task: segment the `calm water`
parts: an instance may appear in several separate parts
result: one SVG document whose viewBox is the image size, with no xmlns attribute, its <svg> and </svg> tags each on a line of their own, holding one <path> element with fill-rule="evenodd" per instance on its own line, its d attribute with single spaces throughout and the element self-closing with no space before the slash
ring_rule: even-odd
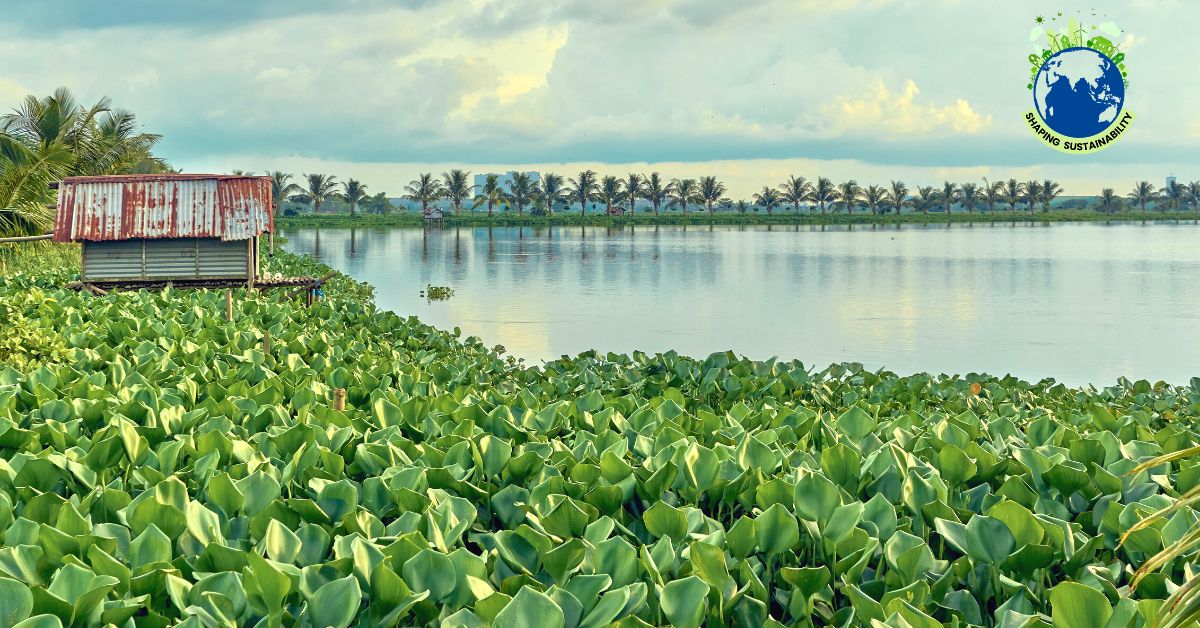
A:
<svg viewBox="0 0 1200 628">
<path fill-rule="evenodd" d="M 443 328 L 457 327 L 533 362 L 594 349 L 617 352 L 674 350 L 698 357 L 728 349 L 753 358 L 798 358 L 810 366 L 851 360 L 904 373 L 1011 373 L 1029 379 L 1052 377 L 1071 384 L 1110 384 L 1119 376 L 1184 383 L 1200 373 L 1200 228 L 1193 224 L 1105 225 L 1097 224 L 1045 225 L 1020 224 L 937 227 L 734 227 L 350 229 L 298 229 L 286 233 L 289 249 L 313 254 L 330 265 L 376 287 L 379 305 Z M 456 295 L 445 302 L 428 302 L 418 294 L 429 283 L 452 286 Z"/>
</svg>

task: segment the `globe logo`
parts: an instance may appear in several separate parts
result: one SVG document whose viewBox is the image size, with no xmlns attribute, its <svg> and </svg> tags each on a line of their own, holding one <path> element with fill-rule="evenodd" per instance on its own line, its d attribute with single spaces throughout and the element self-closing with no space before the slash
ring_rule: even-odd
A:
<svg viewBox="0 0 1200 628">
<path fill-rule="evenodd" d="M 1033 93 L 1036 109 L 1043 121 L 1054 131 L 1064 136 L 1077 139 L 1095 136 L 1103 132 L 1118 119 L 1124 104 L 1125 86 L 1121 70 L 1108 56 L 1095 49 L 1083 47 L 1071 47 L 1055 53 L 1043 64 L 1034 81 Z"/>
</svg>

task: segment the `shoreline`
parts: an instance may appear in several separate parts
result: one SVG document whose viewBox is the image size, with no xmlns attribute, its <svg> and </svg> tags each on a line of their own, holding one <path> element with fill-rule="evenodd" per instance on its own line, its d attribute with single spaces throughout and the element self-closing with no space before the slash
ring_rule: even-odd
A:
<svg viewBox="0 0 1200 628">
<path fill-rule="evenodd" d="M 908 213 L 899 215 L 784 213 L 775 214 L 718 212 L 665 213 L 658 216 L 646 213 L 618 216 L 599 214 L 558 213 L 548 216 L 521 215 L 505 212 L 490 216 L 476 213 L 450 214 L 445 216 L 442 226 L 599 226 L 650 225 L 916 225 L 991 223 L 1033 223 L 1200 222 L 1200 211 L 1159 211 L 1103 213 L 1092 211 L 1065 211 L 1055 210 L 1047 213 L 1022 211 L 1015 213 L 1004 211 L 968 213 Z M 276 218 L 276 225 L 281 228 L 322 226 L 339 227 L 414 227 L 427 225 L 419 212 L 398 212 L 391 214 L 335 214 L 280 216 Z"/>
</svg>

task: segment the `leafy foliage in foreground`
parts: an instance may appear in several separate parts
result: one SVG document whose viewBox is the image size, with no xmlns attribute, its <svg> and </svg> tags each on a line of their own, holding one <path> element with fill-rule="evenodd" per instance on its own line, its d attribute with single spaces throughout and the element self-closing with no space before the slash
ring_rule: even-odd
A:
<svg viewBox="0 0 1200 628">
<path fill-rule="evenodd" d="M 102 298 L 46 288 L 21 276 L 0 283 L 0 300 L 57 332 L 69 355 L 19 369 L 0 353 L 0 623 L 30 626 L 391 626 L 395 625 L 496 626 L 716 625 L 1019 626 L 1143 626 L 1196 565 L 1194 553 L 1176 557 L 1129 590 L 1134 567 L 1196 528 L 1197 515 L 1189 506 L 1119 542 L 1123 531 L 1200 483 L 1200 464 L 1184 459 L 1133 472 L 1139 462 L 1195 445 L 1200 388 L 1125 382 L 1097 391 L 987 377 L 899 377 L 842 364 L 814 373 L 797 362 L 753 362 L 718 353 L 702 361 L 674 355 L 584 355 L 529 369 L 468 339 L 372 308 L 369 289 L 340 276 L 327 286 L 332 298 L 311 308 L 238 294 L 233 324 L 226 323 L 221 292 L 115 293 Z M 283 255 L 275 267 L 316 274 L 310 260 Z M 335 387 L 348 390 L 345 411 L 331 407 Z"/>
</svg>

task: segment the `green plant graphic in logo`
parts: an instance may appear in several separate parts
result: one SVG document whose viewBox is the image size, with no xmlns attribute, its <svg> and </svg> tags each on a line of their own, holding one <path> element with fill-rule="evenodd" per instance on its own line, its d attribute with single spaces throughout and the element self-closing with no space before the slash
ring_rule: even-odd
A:
<svg viewBox="0 0 1200 628">
<path fill-rule="evenodd" d="M 1122 33 L 1111 21 L 1087 26 L 1072 18 L 1061 20 L 1061 14 L 1048 20 L 1042 16 L 1037 17 L 1030 38 L 1037 48 L 1029 56 L 1031 71 L 1027 88 L 1032 94 L 1034 107 L 1025 114 L 1026 123 L 1034 134 L 1052 148 L 1070 153 L 1089 153 L 1105 148 L 1125 133 L 1135 116 L 1125 107 L 1128 82 L 1124 54 L 1112 39 Z M 1061 21 L 1066 22 L 1060 28 L 1053 24 Z"/>
</svg>

